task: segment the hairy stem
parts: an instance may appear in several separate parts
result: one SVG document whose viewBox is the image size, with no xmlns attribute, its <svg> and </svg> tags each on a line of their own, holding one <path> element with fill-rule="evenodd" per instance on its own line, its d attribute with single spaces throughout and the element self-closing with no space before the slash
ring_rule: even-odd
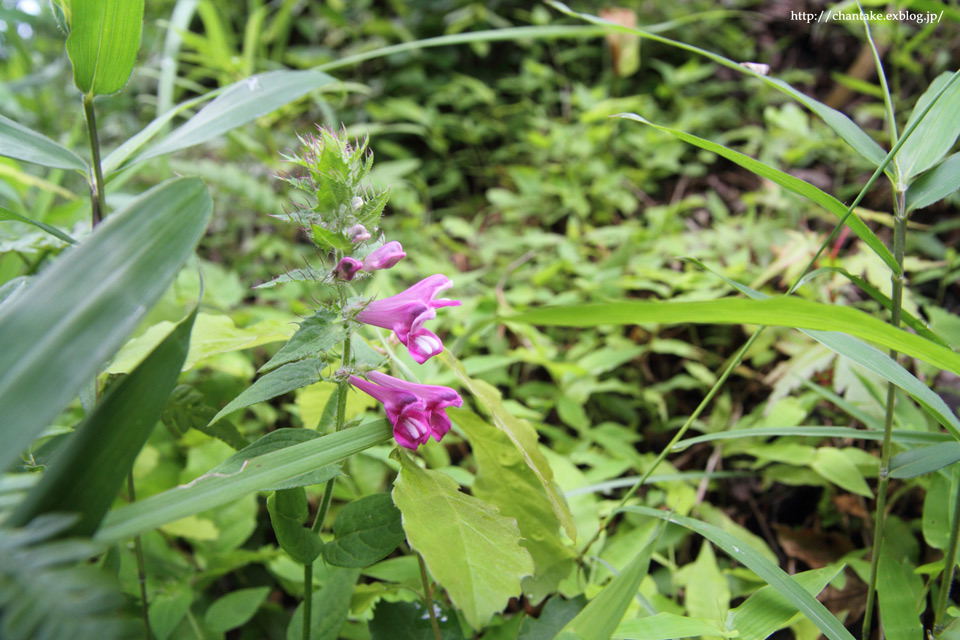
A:
<svg viewBox="0 0 960 640">
<path fill-rule="evenodd" d="M 309 640 L 310 636 L 312 585 L 312 565 L 308 564 L 304 569 L 303 640 Z M 329 479 L 326 483 L 318 512 L 311 529 L 315 534 L 319 534 L 331 503 L 335 481 L 335 477 Z M 334 432 L 338 432 L 343 428 L 345 421 L 346 398 L 349 388 L 349 380 L 345 378 L 338 382 Z M 342 368 L 349 366 L 351 359 L 351 333 L 348 329 L 342 348 Z"/>
<path fill-rule="evenodd" d="M 960 478 L 954 485 L 955 498 L 951 531 L 946 554 L 944 559 L 945 563 L 941 579 L 941 586 L 935 611 L 934 633 L 938 638 L 943 626 L 943 619 L 949 600 L 950 590 L 954 576 L 960 539 L 960 497 Z"/>
<path fill-rule="evenodd" d="M 866 606 L 863 625 L 862 637 L 869 640 L 871 631 L 878 570 L 886 518 L 886 502 L 889 478 L 892 433 L 896 396 L 896 386 L 892 383 L 888 383 L 884 427 L 884 435 L 881 448 L 881 459 L 879 471 L 876 507 L 874 519 L 875 525 Z M 892 293 L 891 324 L 899 329 L 901 321 L 902 295 L 904 278 L 902 272 L 905 251 L 906 221 L 905 192 L 899 189 L 896 194 L 895 205 L 894 257 L 901 269 L 901 273 L 892 273 Z M 898 356 L 898 352 L 891 350 L 890 357 L 895 361 Z"/>
<path fill-rule="evenodd" d="M 92 225 L 94 228 L 98 225 L 106 214 L 104 183 L 101 166 L 100 148 L 92 95 L 84 95 L 83 104 L 85 114 L 90 145 L 94 179 L 90 186 L 91 190 Z"/>
<path fill-rule="evenodd" d="M 137 565 L 139 586 L 141 601 L 141 613 L 145 628 L 145 636 L 146 640 L 151 640 L 152 636 L 149 618 L 149 611 L 146 587 L 146 577 L 144 557 L 142 543 L 139 535 L 134 537 L 134 546 Z M 127 488 L 128 496 L 130 503 L 135 502 L 135 488 L 132 470 L 128 475 L 127 480 Z"/>
<path fill-rule="evenodd" d="M 442 640 L 434 606 L 433 586 L 427 574 L 425 563 L 421 555 L 417 553 L 421 577 L 424 589 L 424 603 L 428 612 L 434 634 L 435 640 Z"/>
</svg>

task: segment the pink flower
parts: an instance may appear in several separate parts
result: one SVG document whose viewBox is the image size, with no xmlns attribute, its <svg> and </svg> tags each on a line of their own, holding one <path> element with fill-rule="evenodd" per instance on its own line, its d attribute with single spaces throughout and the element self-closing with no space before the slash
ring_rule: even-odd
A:
<svg viewBox="0 0 960 640">
<path fill-rule="evenodd" d="M 355 386 L 384 404 L 386 413 L 394 428 L 394 437 L 400 445 L 414 450 L 421 444 L 425 444 L 432 436 L 438 443 L 451 427 L 451 422 L 445 411 L 449 406 L 462 407 L 462 399 L 456 391 L 447 387 L 410 383 L 375 371 L 368 374 L 371 382 L 355 376 L 350 377 L 351 383 Z"/>
<path fill-rule="evenodd" d="M 389 269 L 406 256 L 400 243 L 396 241 L 391 241 L 372 252 L 363 260 L 363 270 L 370 272 L 383 269 Z"/>
<path fill-rule="evenodd" d="M 337 277 L 343 280 L 349 281 L 352 280 L 356 273 L 362 269 L 362 262 L 351 257 L 344 257 L 339 262 L 335 270 Z"/>
<path fill-rule="evenodd" d="M 371 235 L 362 224 L 356 224 L 347 230 L 347 234 L 351 242 L 355 244 L 370 239 Z"/>
<path fill-rule="evenodd" d="M 460 306 L 460 301 L 445 299 L 435 299 L 440 292 L 451 287 L 454 283 L 440 273 L 428 277 L 399 294 L 372 302 L 356 315 L 358 321 L 368 324 L 392 330 L 400 341 L 406 346 L 414 360 L 421 364 L 431 357 L 443 351 L 443 344 L 439 337 L 422 326 L 426 321 L 436 316 L 435 308 L 449 306 Z"/>
</svg>

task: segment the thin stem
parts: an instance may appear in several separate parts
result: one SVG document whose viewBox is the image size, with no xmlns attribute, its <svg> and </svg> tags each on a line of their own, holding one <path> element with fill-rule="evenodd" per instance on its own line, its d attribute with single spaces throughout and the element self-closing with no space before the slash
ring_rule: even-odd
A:
<svg viewBox="0 0 960 640">
<path fill-rule="evenodd" d="M 91 186 L 92 227 L 96 227 L 101 221 L 106 213 L 104 183 L 101 166 L 100 148 L 92 95 L 84 95 L 83 104 L 89 138 L 94 176 L 94 181 Z"/>
<path fill-rule="evenodd" d="M 889 382 L 887 391 L 884 426 L 884 435 L 882 443 L 876 506 L 874 539 L 871 555 L 871 564 L 863 626 L 862 637 L 866 639 L 870 638 L 880 554 L 886 519 L 886 506 L 892 443 L 892 430 L 896 398 L 896 386 Z M 905 195 L 904 191 L 897 191 L 895 201 L 894 257 L 902 271 L 891 275 L 892 293 L 891 324 L 898 329 L 901 321 L 902 298 L 904 278 L 902 272 L 905 251 L 906 222 Z M 898 353 L 892 350 L 890 354 L 891 359 L 897 361 Z"/>
<path fill-rule="evenodd" d="M 151 640 L 152 636 L 149 618 L 149 610 L 147 598 L 146 583 L 146 577 L 144 557 L 141 539 L 139 535 L 134 537 L 134 546 L 137 565 L 139 586 L 141 601 L 141 613 L 145 628 L 145 636 L 146 640 Z M 132 471 L 128 474 L 127 481 L 127 490 L 130 503 L 135 502 L 135 489 Z"/>
<path fill-rule="evenodd" d="M 960 479 L 955 475 L 956 482 L 954 483 L 955 499 L 951 532 L 946 555 L 944 559 L 945 563 L 941 579 L 941 586 L 935 611 L 934 633 L 938 637 L 943 627 L 943 619 L 949 600 L 950 590 L 954 576 L 958 550 L 958 543 L 960 543 L 960 520 L 958 516 L 960 512 Z"/>
<path fill-rule="evenodd" d="M 424 588 L 424 603 L 427 609 L 435 637 L 435 640 L 442 640 L 434 606 L 433 586 L 427 574 L 425 563 L 421 555 L 417 553 L 421 577 Z"/>
<path fill-rule="evenodd" d="M 310 640 L 312 584 L 312 565 L 307 564 L 304 569 L 303 640 Z M 311 527 L 313 532 L 318 535 L 321 529 L 332 500 L 335 476 L 327 481 L 317 515 Z M 335 417 L 334 432 L 342 431 L 345 421 L 346 398 L 349 388 L 349 380 L 345 378 L 338 383 L 336 413 Z M 341 362 L 342 368 L 349 366 L 351 359 L 351 333 L 348 327 L 343 343 L 343 353 Z M 341 294 L 341 308 L 345 305 Z"/>
</svg>

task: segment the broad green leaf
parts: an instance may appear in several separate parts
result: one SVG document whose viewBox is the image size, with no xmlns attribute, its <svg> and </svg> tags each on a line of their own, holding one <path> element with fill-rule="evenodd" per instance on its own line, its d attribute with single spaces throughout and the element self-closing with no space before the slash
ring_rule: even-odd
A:
<svg viewBox="0 0 960 640">
<path fill-rule="evenodd" d="M 798 613 L 798 609 L 786 597 L 771 586 L 767 585 L 757 590 L 740 605 L 731 612 L 728 624 L 732 629 L 738 631 L 740 640 L 764 640 L 779 630 L 789 625 L 792 618 Z M 795 574 L 789 577 L 812 596 L 816 596 L 844 569 L 844 565 L 832 565 L 823 568 Z"/>
<path fill-rule="evenodd" d="M 63 254 L 30 284 L 29 295 L 20 295 L 0 307 L 0 351 L 10 365 L 0 370 L 0 415 L 5 416 L 0 429 L 0 469 L 9 465 L 99 371 L 105 360 L 112 356 L 167 287 L 203 233 L 213 207 L 203 182 L 195 179 L 180 179 L 162 183 L 115 212 L 80 245 Z"/>
<path fill-rule="evenodd" d="M 731 633 L 725 631 L 713 620 L 695 617 L 687 617 L 665 612 L 651 616 L 624 621 L 616 629 L 612 637 L 616 639 L 631 640 L 671 640 L 675 638 L 702 637 L 733 637 Z"/>
<path fill-rule="evenodd" d="M 312 70 L 298 71 L 281 70 L 259 74 L 238 82 L 226 90 L 189 120 L 138 156 L 132 162 L 138 162 L 184 149 L 214 139 L 235 128 L 273 111 L 317 88 L 337 80 L 327 74 Z"/>
<path fill-rule="evenodd" d="M 337 640 L 340 636 L 340 630 L 347 618 L 354 587 L 360 574 L 358 569 L 331 568 L 321 589 L 315 591 L 311 600 L 312 607 L 310 640 Z M 300 603 L 290 620 L 286 635 L 287 640 L 303 640 L 303 602 Z"/>
<path fill-rule="evenodd" d="M 385 558 L 405 539 L 400 512 L 394 505 L 389 493 L 369 495 L 349 503 L 340 510 L 333 525 L 334 539 L 323 546 L 323 558 L 331 565 L 352 568 L 365 568 Z"/>
<path fill-rule="evenodd" d="M 734 559 L 750 569 L 781 594 L 823 632 L 830 640 L 853 640 L 853 636 L 844 627 L 824 606 L 779 568 L 754 550 L 733 536 L 717 528 L 694 519 L 646 507 L 628 506 L 621 510 L 657 518 L 687 528 L 698 533 L 723 550 Z"/>
<path fill-rule="evenodd" d="M 94 538 L 106 544 L 122 541 L 170 522 L 229 503 L 243 496 L 284 482 L 320 468 L 334 464 L 354 454 L 386 441 L 392 437 L 392 427 L 387 420 L 379 420 L 251 458 L 234 473 L 209 472 L 189 483 L 111 511 Z"/>
<path fill-rule="evenodd" d="M 311 564 L 320 556 L 322 544 L 318 534 L 311 530 L 308 522 L 309 510 L 305 491 L 303 487 L 299 487 L 276 491 L 267 498 L 267 506 L 272 526 L 279 545 L 292 559 L 303 565 Z"/>
<path fill-rule="evenodd" d="M 956 478 L 956 472 L 950 474 L 936 473 L 931 475 L 924 498 L 922 514 L 922 531 L 924 539 L 929 546 L 940 550 L 947 549 L 950 533 L 951 512 L 955 502 L 952 496 L 952 487 L 951 478 Z"/>
<path fill-rule="evenodd" d="M 920 447 L 903 452 L 895 456 L 891 462 L 890 476 L 894 478 L 910 478 L 927 474 L 948 466 L 960 460 L 960 442 L 947 442 L 931 446 Z"/>
<path fill-rule="evenodd" d="M 810 467 L 822 477 L 845 490 L 869 498 L 874 497 L 863 476 L 854 463 L 841 451 L 833 447 L 819 447 L 816 453 Z"/>
<path fill-rule="evenodd" d="M 557 636 L 557 640 L 608 640 L 614 633 L 638 591 L 643 578 L 647 575 L 651 556 L 655 545 L 655 541 L 664 532 L 661 525 L 652 535 L 648 544 L 627 566 L 621 574 L 617 576 L 578 614 L 568 623 L 563 628 Z"/>
<path fill-rule="evenodd" d="M 555 0 L 547 0 L 548 4 L 567 15 L 577 17 L 593 24 L 606 26 L 608 30 L 629 33 L 703 56 L 721 65 L 745 75 L 749 75 L 790 96 L 815 113 L 855 150 L 875 165 L 879 165 L 884 161 L 886 153 L 873 139 L 844 114 L 802 93 L 781 80 L 764 75 L 755 70 L 712 52 L 698 47 L 657 35 L 651 30 L 622 26 L 586 13 L 575 12 L 564 4 Z"/>
<path fill-rule="evenodd" d="M 183 371 L 191 370 L 198 362 L 212 356 L 284 340 L 290 336 L 291 328 L 289 324 L 280 320 L 266 320 L 244 328 L 238 328 L 229 316 L 219 314 L 199 313 L 191 340 L 190 350 L 183 364 Z M 172 330 L 173 323 L 164 321 L 152 326 L 139 336 L 126 343 L 108 367 L 106 373 L 117 374 L 130 372 L 145 356 L 158 343 Z"/>
<path fill-rule="evenodd" d="M 156 595 L 150 602 L 149 608 L 150 626 L 154 636 L 159 640 L 165 640 L 170 637 L 180 623 L 187 614 L 193 601 L 193 593 L 189 587 L 177 585 L 174 589 Z"/>
<path fill-rule="evenodd" d="M 15 526 L 23 525 L 40 514 L 55 512 L 77 512 L 81 517 L 68 531 L 73 535 L 90 536 L 98 527 L 132 468 L 135 460 L 158 420 L 167 398 L 175 386 L 189 343 L 190 334 L 196 315 L 195 309 L 147 358 L 140 366 L 110 389 L 88 417 L 81 422 L 65 446 L 51 462 L 40 481 L 20 504 L 7 521 Z"/>
<path fill-rule="evenodd" d="M 921 576 L 914 573 L 908 560 L 903 562 L 892 556 L 885 541 L 882 548 L 877 576 L 877 593 L 880 617 L 884 636 L 890 640 L 921 640 L 925 637 L 920 619 L 923 610 L 918 608 L 918 595 L 923 589 Z"/>
<path fill-rule="evenodd" d="M 326 366 L 324 361 L 317 358 L 312 358 L 287 364 L 266 374 L 260 378 L 217 413 L 211 421 L 211 424 L 236 411 L 290 392 L 320 381 L 320 373 Z"/>
<path fill-rule="evenodd" d="M 909 185 L 910 179 L 937 164 L 952 147 L 960 134 L 960 82 L 955 81 L 936 101 L 917 127 L 913 134 L 902 146 L 897 156 L 897 160 L 904 181 Z M 944 72 L 937 77 L 920 97 L 905 127 L 909 128 L 951 80 L 956 73 Z"/>
<path fill-rule="evenodd" d="M 884 436 L 883 431 L 842 427 L 811 426 L 800 426 L 796 427 L 771 427 L 739 429 L 717 432 L 680 440 L 673 448 L 674 451 L 682 451 L 695 444 L 712 441 L 729 439 L 783 437 L 845 438 L 881 441 Z M 942 433 L 933 433 L 905 430 L 892 430 L 893 441 L 905 444 L 920 444 L 947 443 L 955 440 L 950 435 Z"/>
<path fill-rule="evenodd" d="M 706 619 L 724 620 L 729 607 L 731 593 L 726 577 L 719 568 L 712 545 L 705 541 L 702 545 L 695 561 L 681 569 L 684 587 L 684 607 L 690 616 Z"/>
<path fill-rule="evenodd" d="M 501 516 L 496 508 L 479 499 L 462 493 L 454 480 L 442 472 L 420 469 L 410 457 L 401 452 L 401 470 L 394 484 L 393 500 L 402 513 L 403 528 L 410 546 L 421 554 L 431 574 L 445 589 L 471 626 L 476 629 L 482 628 L 495 613 L 503 609 L 509 599 L 521 595 L 521 578 L 533 574 L 534 566 L 529 553 L 520 546 L 520 533 L 515 520 Z"/>
<path fill-rule="evenodd" d="M 802 180 L 725 146 L 698 137 L 679 130 L 655 124 L 636 114 L 624 113 L 615 117 L 634 120 L 668 133 L 684 141 L 717 154 L 734 162 L 761 177 L 768 179 L 792 192 L 802 196 L 826 209 L 840 220 L 846 216 L 848 208 L 833 196 Z M 895 272 L 899 272 L 900 268 L 894 256 L 873 232 L 856 214 L 852 213 L 846 220 L 846 224 Z"/>
<path fill-rule="evenodd" d="M 259 372 L 263 373 L 288 363 L 307 358 L 314 358 L 325 353 L 343 341 L 345 333 L 342 323 L 338 321 L 338 315 L 328 310 L 319 310 L 312 316 L 304 320 L 288 342 L 265 364 L 260 368 Z"/>
<path fill-rule="evenodd" d="M 82 93 L 90 95 L 109 95 L 122 89 L 132 72 L 140 42 L 144 8 L 144 0 L 70 0 L 69 34 L 66 41 L 67 52 L 73 66 L 74 83 Z"/>
<path fill-rule="evenodd" d="M 576 540 L 577 533 L 572 514 L 563 496 L 553 479 L 553 473 L 548 462 L 539 449 L 537 432 L 529 422 L 517 418 L 504 407 L 499 391 L 491 385 L 481 380 L 474 379 L 468 376 L 461 363 L 447 351 L 440 355 L 453 370 L 457 377 L 490 415 L 494 425 L 505 433 L 521 453 L 526 463 L 536 475 L 543 487 L 553 510 L 570 539 Z"/>
<path fill-rule="evenodd" d="M 268 453 L 320 438 L 320 434 L 311 429 L 281 428 L 268 433 L 253 443 L 243 448 L 216 466 L 207 473 L 228 476 L 239 472 L 249 461 Z M 258 490 L 273 491 L 320 484 L 340 474 L 336 465 L 328 465 L 278 483 L 264 486 Z"/>
<path fill-rule="evenodd" d="M 586 327 L 607 324 L 682 323 L 751 324 L 794 327 L 800 329 L 829 348 L 867 368 L 903 389 L 912 396 L 960 440 L 960 421 L 941 398 L 893 360 L 874 347 L 853 339 L 850 335 L 873 341 L 956 373 L 960 364 L 960 354 L 921 337 L 893 327 L 863 312 L 850 307 L 823 304 L 791 297 L 748 300 L 733 298 L 699 302 L 647 302 L 636 301 L 545 307 L 508 317 L 503 321 L 558 326 Z"/>
<path fill-rule="evenodd" d="M 26 127 L 0 114 L 0 155 L 52 168 L 73 169 L 86 173 L 89 167 L 86 161 L 72 151 L 45 136 Z"/>
<path fill-rule="evenodd" d="M 7 220 L 20 222 L 34 226 L 69 244 L 76 244 L 76 241 L 67 234 L 52 226 L 39 222 L 18 214 L 5 208 L 0 205 L 0 220 Z"/>
<path fill-rule="evenodd" d="M 420 602 L 391 602 L 382 599 L 376 606 L 373 619 L 369 624 L 369 628 L 372 640 L 435 640 L 435 636 L 429 616 Z M 441 611 L 437 613 L 441 640 L 463 640 L 463 636 L 455 613 Z"/>
<path fill-rule="evenodd" d="M 535 565 L 535 573 L 523 580 L 524 591 L 533 603 L 538 603 L 551 593 L 555 593 L 559 582 L 569 575 L 574 566 L 574 551 L 563 543 L 560 534 L 560 523 L 543 486 L 534 472 L 526 463 L 521 453 L 505 432 L 489 425 L 475 414 L 466 410 L 448 409 L 448 415 L 466 433 L 477 465 L 477 477 L 471 489 L 473 495 L 498 507 L 502 515 L 516 519 L 523 538 L 520 544 L 530 552 Z"/>
<path fill-rule="evenodd" d="M 939 201 L 960 189 L 960 152 L 950 156 L 934 168 L 920 176 L 909 185 L 906 194 L 906 207 L 908 211 L 924 208 Z"/>
<path fill-rule="evenodd" d="M 204 622 L 206 627 L 215 633 L 222 633 L 241 626 L 251 619 L 266 599 L 271 590 L 269 586 L 259 587 L 235 590 L 229 593 L 213 602 L 204 614 Z"/>
</svg>

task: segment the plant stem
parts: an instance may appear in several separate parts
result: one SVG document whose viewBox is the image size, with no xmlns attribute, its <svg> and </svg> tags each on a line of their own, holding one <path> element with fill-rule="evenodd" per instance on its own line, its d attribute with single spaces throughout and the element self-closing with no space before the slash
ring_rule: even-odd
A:
<svg viewBox="0 0 960 640">
<path fill-rule="evenodd" d="M 142 544 L 140 536 L 134 536 L 134 546 L 138 572 L 138 577 L 141 601 L 141 613 L 145 627 L 145 636 L 146 640 L 151 640 L 152 636 L 149 618 L 149 611 L 147 599 L 145 565 Z M 127 480 L 127 490 L 130 503 L 135 502 L 135 488 L 132 470 L 128 475 Z"/>
<path fill-rule="evenodd" d="M 92 226 L 96 227 L 101 221 L 106 213 L 104 184 L 101 165 L 100 148 L 92 95 L 84 95 L 83 104 L 91 150 L 91 154 L 94 176 L 94 181 L 91 186 Z"/>
<path fill-rule="evenodd" d="M 958 515 L 960 511 L 960 479 L 955 475 L 954 489 L 955 497 L 952 525 L 947 551 L 944 559 L 945 563 L 941 579 L 941 587 L 935 611 L 934 626 L 935 637 L 939 636 L 943 626 L 943 618 L 949 599 L 950 589 L 953 581 L 958 551 L 958 543 L 960 543 L 960 519 Z"/>
<path fill-rule="evenodd" d="M 441 640 L 441 636 L 433 602 L 434 601 L 432 584 L 428 577 L 424 561 L 421 555 L 417 553 L 421 577 L 424 588 L 424 603 L 428 611 L 435 638 L 435 640 Z"/>
<path fill-rule="evenodd" d="M 310 640 L 312 586 L 312 563 L 304 566 L 303 640 Z M 329 479 L 326 483 L 320 506 L 311 530 L 318 535 L 321 529 L 332 500 L 335 477 Z M 337 389 L 337 402 L 334 428 L 334 432 L 338 432 L 343 428 L 345 420 L 346 399 L 349 388 L 349 380 L 345 378 L 339 381 Z M 351 359 L 351 335 L 349 328 L 343 342 L 341 368 L 349 366 Z"/>
<path fill-rule="evenodd" d="M 892 430 L 896 398 L 896 386 L 892 383 L 888 383 L 884 427 L 884 437 L 882 443 L 875 517 L 875 527 L 866 605 L 862 634 L 863 639 L 869 639 L 871 631 L 878 570 L 886 517 L 886 504 L 891 454 Z M 902 271 L 905 251 L 905 241 L 907 216 L 905 208 L 905 192 L 899 189 L 896 193 L 895 207 L 894 257 L 902 272 L 891 274 L 892 294 L 891 324 L 898 329 L 901 322 L 902 297 L 904 277 Z M 896 362 L 898 355 L 897 351 L 891 350 L 890 357 Z"/>
</svg>

